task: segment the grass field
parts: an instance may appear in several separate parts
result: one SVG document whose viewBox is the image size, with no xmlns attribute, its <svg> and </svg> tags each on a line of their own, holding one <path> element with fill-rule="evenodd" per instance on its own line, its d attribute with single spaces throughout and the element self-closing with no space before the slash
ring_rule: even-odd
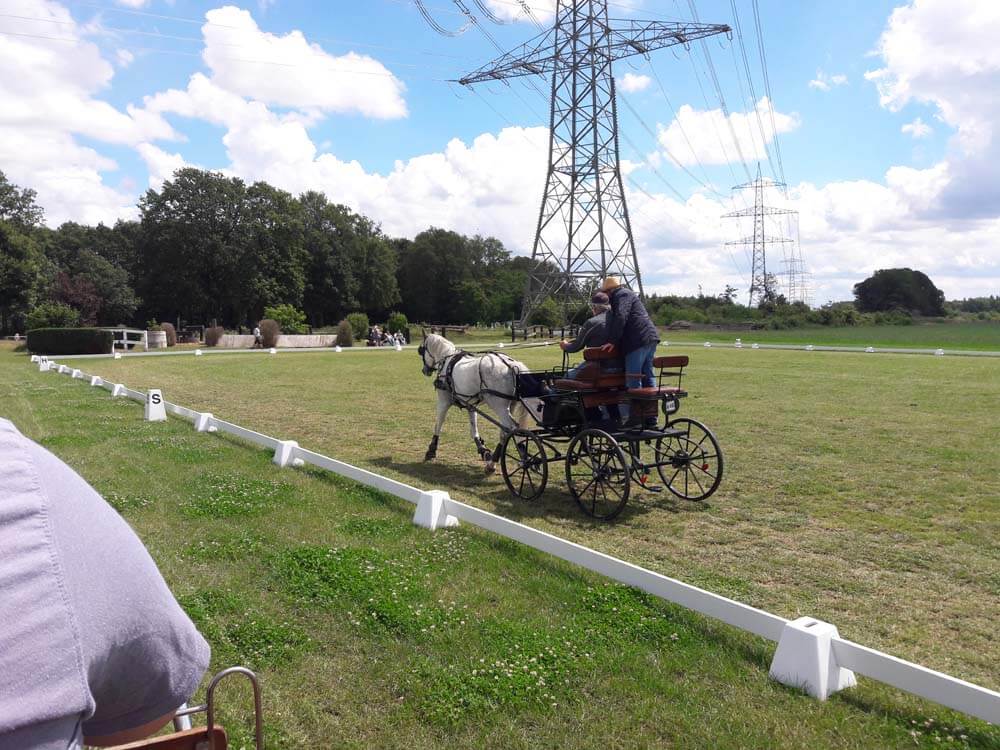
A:
<svg viewBox="0 0 1000 750">
<path fill-rule="evenodd" d="M 550 559 L 466 528 L 432 536 L 409 525 L 409 506 L 312 471 L 275 471 L 267 454 L 221 437 L 198 435 L 182 423 L 144 424 L 136 404 L 111 401 L 104 392 L 28 368 L 25 356 L 0 358 L 0 413 L 72 464 L 120 509 L 144 538 L 175 591 L 214 644 L 216 667 L 240 660 L 261 669 L 266 678 L 269 732 L 277 747 L 645 747 L 829 747 L 1000 746 L 999 732 L 870 682 L 820 705 L 768 681 L 769 648 L 763 642 L 603 582 Z M 160 387 L 172 400 L 422 486 L 446 488 L 456 497 L 788 617 L 808 614 L 835 622 L 845 636 L 996 689 L 1000 687 L 994 632 L 1000 609 L 998 376 L 997 363 L 980 360 L 714 349 L 694 354 L 683 413 L 711 424 L 727 452 L 727 477 L 708 505 L 672 504 L 661 496 L 637 495 L 615 525 L 589 524 L 562 489 L 556 471 L 544 501 L 528 506 L 512 502 L 498 477 L 481 476 L 461 413 L 452 414 L 435 464 L 420 461 L 432 428 L 434 395 L 412 351 L 87 360 L 84 369 L 137 388 Z M 524 351 L 533 366 L 554 365 L 556 349 Z"/>
<path fill-rule="evenodd" d="M 1000 322 L 962 322 L 957 323 L 924 323 L 906 326 L 815 327 L 783 330 L 768 330 L 739 332 L 725 331 L 666 331 L 661 334 L 667 341 L 680 343 L 703 342 L 733 343 L 738 336 L 744 343 L 805 344 L 833 346 L 932 349 L 1000 351 Z"/>
</svg>

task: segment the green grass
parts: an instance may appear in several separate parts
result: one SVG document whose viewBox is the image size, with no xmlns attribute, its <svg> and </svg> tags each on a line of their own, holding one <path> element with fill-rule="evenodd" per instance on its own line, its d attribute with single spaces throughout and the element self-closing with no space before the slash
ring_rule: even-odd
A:
<svg viewBox="0 0 1000 750">
<path fill-rule="evenodd" d="M 142 537 L 172 588 L 213 645 L 213 669 L 241 661 L 262 672 L 269 747 L 704 747 L 1000 747 L 998 730 L 872 682 L 819 703 L 767 679 L 771 645 L 468 526 L 432 534 L 409 524 L 413 506 L 312 469 L 278 471 L 265 452 L 220 435 L 197 434 L 183 422 L 144 423 L 140 406 L 28 366 L 25 356 L 0 357 L 0 409 L 28 435 L 51 447 L 115 504 Z M 420 462 L 433 419 L 433 392 L 410 352 L 144 359 L 87 362 L 84 369 L 138 387 L 161 386 L 169 399 L 422 485 L 448 488 L 454 496 L 788 616 L 806 613 L 831 620 L 847 636 L 997 688 L 992 625 L 997 620 L 997 430 L 984 406 L 1000 389 L 995 371 L 984 361 L 710 350 L 696 356 L 685 411 L 715 426 L 728 452 L 728 478 L 706 507 L 673 505 L 661 497 L 638 495 L 616 525 L 589 524 L 561 489 L 557 471 L 544 501 L 528 507 L 511 502 L 497 477 L 481 476 L 460 414 L 451 417 L 436 465 Z M 249 696 L 239 690 L 224 693 L 222 718 L 243 745 Z M 531 352 L 534 365 L 552 361 L 553 349 Z"/>
<path fill-rule="evenodd" d="M 781 330 L 739 331 L 661 331 L 661 338 L 672 343 L 701 343 L 705 341 L 732 344 L 738 336 L 747 347 L 754 342 L 762 343 L 889 348 L 1000 351 L 1000 322 L 946 322 L 920 323 L 908 326 L 885 325 L 848 327 L 815 327 Z"/>
</svg>

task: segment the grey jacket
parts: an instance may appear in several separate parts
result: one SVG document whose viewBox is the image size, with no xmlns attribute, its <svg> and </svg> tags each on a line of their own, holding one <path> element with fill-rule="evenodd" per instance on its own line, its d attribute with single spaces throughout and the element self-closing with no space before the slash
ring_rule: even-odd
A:
<svg viewBox="0 0 1000 750">
<path fill-rule="evenodd" d="M 607 343 L 608 338 L 607 331 L 607 313 L 603 312 L 588 319 L 582 326 L 577 336 L 564 350 L 569 353 L 577 352 L 586 347 L 596 347 Z"/>
</svg>

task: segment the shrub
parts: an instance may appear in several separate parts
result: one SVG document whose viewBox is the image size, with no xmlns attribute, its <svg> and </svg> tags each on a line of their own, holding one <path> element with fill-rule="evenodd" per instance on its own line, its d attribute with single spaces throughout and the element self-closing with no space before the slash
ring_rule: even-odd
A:
<svg viewBox="0 0 1000 750">
<path fill-rule="evenodd" d="M 111 352 L 113 337 L 111 331 L 93 328 L 40 328 L 27 331 L 27 348 L 34 353 L 52 355 L 91 354 L 106 354 Z"/>
<path fill-rule="evenodd" d="M 224 328 L 220 326 L 215 326 L 213 327 L 209 327 L 205 329 L 204 336 L 206 346 L 211 347 L 217 346 L 219 342 L 224 334 Z"/>
<path fill-rule="evenodd" d="M 346 320 L 342 320 L 338 325 L 336 331 L 336 344 L 343 347 L 348 347 L 353 346 L 353 342 L 354 338 L 352 325 Z"/>
<path fill-rule="evenodd" d="M 352 329 L 353 339 L 362 340 L 366 340 L 370 326 L 369 317 L 364 313 L 350 313 L 346 319 Z"/>
<path fill-rule="evenodd" d="M 70 306 L 57 302 L 43 302 L 29 312 L 26 321 L 26 326 L 29 330 L 47 328 L 65 328 L 77 326 L 79 322 L 79 312 Z"/>
<path fill-rule="evenodd" d="M 265 319 L 270 319 L 277 322 L 280 327 L 281 332 L 287 334 L 303 334 L 307 332 L 306 317 L 304 313 L 293 306 L 288 304 L 283 304 L 272 307 L 266 307 L 264 311 Z"/>
<path fill-rule="evenodd" d="M 386 325 L 386 329 L 391 333 L 403 332 L 408 328 L 409 324 L 406 314 L 395 312 L 389 315 Z"/>
<path fill-rule="evenodd" d="M 276 347 L 282 329 L 278 322 L 272 319 L 265 319 L 260 322 L 260 327 L 262 339 L 262 347 L 267 348 Z"/>
<path fill-rule="evenodd" d="M 147 331 L 162 331 L 164 330 L 161 324 L 158 323 L 155 318 L 147 322 Z"/>
<path fill-rule="evenodd" d="M 177 336 L 175 328 L 171 323 L 165 322 L 161 324 L 161 328 L 166 334 L 168 348 L 169 347 L 175 346 L 177 342 Z"/>
</svg>

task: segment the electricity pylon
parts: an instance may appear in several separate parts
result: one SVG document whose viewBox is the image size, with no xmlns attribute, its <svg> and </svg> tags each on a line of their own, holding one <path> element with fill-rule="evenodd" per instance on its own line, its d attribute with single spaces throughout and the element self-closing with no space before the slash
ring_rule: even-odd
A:
<svg viewBox="0 0 1000 750">
<path fill-rule="evenodd" d="M 721 218 L 753 217 L 754 223 L 753 234 L 735 241 L 727 242 L 728 246 L 736 245 L 752 249 L 752 262 L 748 306 L 753 307 L 755 299 L 759 302 L 772 296 L 777 293 L 773 281 L 774 276 L 768 274 L 766 262 L 766 247 L 771 244 L 795 243 L 791 238 L 766 234 L 765 216 L 798 214 L 793 210 L 764 206 L 764 192 L 766 188 L 784 188 L 784 183 L 761 177 L 761 169 L 758 163 L 756 180 L 736 186 L 732 190 L 754 189 L 754 206 L 726 214 Z"/>
<path fill-rule="evenodd" d="M 535 75 L 551 75 L 550 133 L 547 175 L 532 253 L 533 264 L 527 284 L 521 316 L 525 324 L 533 308 L 550 296 L 559 301 L 565 318 L 587 302 L 599 278 L 610 275 L 620 276 L 623 283 L 642 295 L 642 284 L 620 170 L 617 116 L 612 61 L 728 32 L 728 25 L 607 19 L 607 0 L 557 0 L 555 26 L 458 81 L 464 85 Z"/>
</svg>

